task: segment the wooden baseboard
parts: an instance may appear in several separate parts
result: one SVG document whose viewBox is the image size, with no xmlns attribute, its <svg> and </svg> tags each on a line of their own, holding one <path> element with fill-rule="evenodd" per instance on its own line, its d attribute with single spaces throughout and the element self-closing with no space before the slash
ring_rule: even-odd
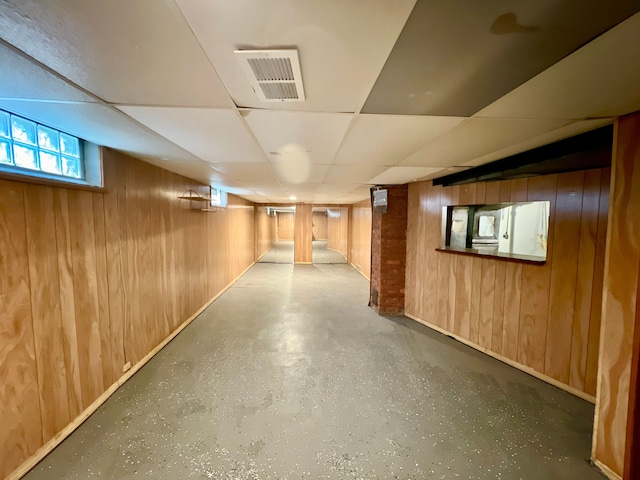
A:
<svg viewBox="0 0 640 480">
<path fill-rule="evenodd" d="M 345 261 L 347 257 L 342 251 L 335 249 L 327 247 L 327 250 L 330 250 L 335 252 L 339 254 L 345 258 Z"/>
<path fill-rule="evenodd" d="M 539 372 L 532 368 L 489 350 L 442 328 L 406 313 L 405 316 L 443 334 L 451 337 L 462 343 L 505 363 L 526 373 L 587 401 L 595 404 L 595 397 Z"/>
<path fill-rule="evenodd" d="M 363 271 L 356 267 L 356 265 L 352 263 L 348 264 L 351 266 L 359 273 L 368 281 L 370 282 L 370 279 Z"/>
<path fill-rule="evenodd" d="M 18 480 L 28 473 L 35 466 L 48 454 L 61 443 L 83 423 L 88 418 L 112 395 L 128 380 L 183 330 L 209 306 L 227 290 L 255 264 L 254 262 L 231 282 L 202 306 L 196 313 L 191 316 L 150 352 L 126 372 L 88 407 L 83 411 L 70 423 L 59 432 L 16 469 L 8 475 L 5 480 Z"/>
<path fill-rule="evenodd" d="M 593 463 L 597 466 L 596 467 L 600 469 L 603 474 L 611 480 L 622 480 L 622 477 L 616 473 L 597 459 L 593 459 Z"/>
<path fill-rule="evenodd" d="M 254 263 L 256 263 L 272 249 L 276 242 L 272 243 L 269 248 L 259 256 L 258 257 Z"/>
</svg>

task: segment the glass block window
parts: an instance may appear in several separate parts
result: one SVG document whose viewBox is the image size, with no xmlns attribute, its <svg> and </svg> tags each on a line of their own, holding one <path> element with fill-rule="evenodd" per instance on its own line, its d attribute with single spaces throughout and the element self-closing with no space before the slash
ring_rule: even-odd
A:
<svg viewBox="0 0 640 480">
<path fill-rule="evenodd" d="M 25 171 L 29 171 L 75 179 L 85 179 L 81 142 L 78 138 L 5 111 L 0 110 L 0 167 L 13 167 Z"/>
</svg>

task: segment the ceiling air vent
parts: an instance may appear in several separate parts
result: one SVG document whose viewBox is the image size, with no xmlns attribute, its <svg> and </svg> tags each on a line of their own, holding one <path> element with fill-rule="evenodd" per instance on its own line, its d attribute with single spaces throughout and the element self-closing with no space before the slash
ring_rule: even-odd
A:
<svg viewBox="0 0 640 480">
<path fill-rule="evenodd" d="M 305 100 L 298 54 L 296 48 L 286 50 L 238 50 L 234 52 L 245 74 L 249 80 L 253 89 L 262 102 L 297 102 Z"/>
</svg>

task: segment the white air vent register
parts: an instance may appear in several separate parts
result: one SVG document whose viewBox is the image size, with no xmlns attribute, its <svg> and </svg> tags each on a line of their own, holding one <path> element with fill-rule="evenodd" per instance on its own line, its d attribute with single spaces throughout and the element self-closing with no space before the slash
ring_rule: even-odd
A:
<svg viewBox="0 0 640 480">
<path fill-rule="evenodd" d="M 264 102 L 297 102 L 305 100 L 298 54 L 297 49 L 287 49 L 285 50 L 236 50 L 234 53 L 258 98 Z"/>
</svg>

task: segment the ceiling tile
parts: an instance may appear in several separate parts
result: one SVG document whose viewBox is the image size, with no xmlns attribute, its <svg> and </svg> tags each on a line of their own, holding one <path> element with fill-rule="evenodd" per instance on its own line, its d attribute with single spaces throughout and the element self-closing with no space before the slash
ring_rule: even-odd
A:
<svg viewBox="0 0 640 480">
<path fill-rule="evenodd" d="M 64 102 L 97 102 L 98 100 L 88 95 L 55 74 L 41 67 L 23 54 L 4 44 L 0 41 L 0 83 L 0 98 L 7 99 L 33 99 Z"/>
<path fill-rule="evenodd" d="M 9 43 L 106 101 L 113 103 L 184 106 L 231 106 L 232 102 L 215 71 L 174 2 L 151 0 L 115 0 L 92 2 L 81 0 L 69 0 L 62 2 L 51 0 L 11 0 L 0 3 L 0 36 Z"/>
<path fill-rule="evenodd" d="M 344 142 L 336 158 L 335 164 L 350 164 L 354 163 L 383 166 L 392 166 L 418 150 L 430 141 L 464 121 L 463 117 L 438 117 L 407 115 L 359 115 L 355 121 Z"/>
<path fill-rule="evenodd" d="M 92 142 L 139 156 L 163 158 L 183 161 L 194 160 L 202 163 L 191 154 L 157 134 L 140 125 L 117 110 L 103 104 L 87 103 L 66 103 L 0 99 L 0 107 Z"/>
<path fill-rule="evenodd" d="M 267 3 L 244 0 L 176 0 L 185 16 L 237 105 L 247 107 L 312 111 L 353 112 L 363 103 L 385 62 L 413 7 L 415 0 L 369 0 L 365 2 L 352 0 L 332 0 L 293 2 L 289 0 L 271 0 Z M 268 47 L 277 48 L 298 47 L 304 85 L 307 100 L 299 103 L 260 103 L 245 77 L 233 53 L 237 49 L 259 49 Z"/>
<path fill-rule="evenodd" d="M 418 0 L 362 111 L 366 113 L 387 113 L 470 116 L 596 37 L 638 11 L 640 3 L 636 1 L 604 2 L 586 2 L 582 0 L 496 0 L 477 1 Z"/>
<path fill-rule="evenodd" d="M 246 129 L 243 123 L 234 110 L 228 109 L 152 107 L 128 106 L 118 106 L 120 110 L 196 156 L 208 162 L 227 162 L 258 163 L 266 160 L 263 153 Z"/>
<path fill-rule="evenodd" d="M 494 152 L 479 157 L 473 160 L 464 163 L 465 166 L 477 166 L 501 159 L 564 139 L 613 123 L 613 119 L 596 119 L 594 120 L 578 121 L 557 129 Z"/>
<path fill-rule="evenodd" d="M 265 152 L 272 162 L 284 163 L 287 167 L 294 167 L 301 164 L 331 164 L 352 118 L 350 114 L 313 113 L 264 110 L 244 110 L 242 113 L 247 123 Z"/>
<path fill-rule="evenodd" d="M 271 164 L 281 182 L 289 184 L 298 184 L 308 182 L 320 183 L 323 179 L 329 167 L 328 165 L 316 165 L 303 162 L 298 163 L 285 161 L 279 161 Z"/>
<path fill-rule="evenodd" d="M 362 184 L 369 183 L 370 179 L 383 172 L 388 167 L 372 165 L 332 165 L 324 179 L 324 183 L 334 183 L 338 184 L 343 183 L 351 184 L 356 183 Z"/>
<path fill-rule="evenodd" d="M 361 184 L 351 183 L 324 183 L 318 186 L 318 193 L 337 194 L 344 194 L 349 193 L 361 186 Z M 370 188 L 367 184 L 366 189 Z"/>
<path fill-rule="evenodd" d="M 301 195 L 316 192 L 320 184 L 321 183 L 309 182 L 294 184 L 283 184 L 283 189 L 291 195 L 295 195 L 299 197 Z"/>
<path fill-rule="evenodd" d="M 224 174 L 232 178 L 242 185 L 251 186 L 256 188 L 265 187 L 278 187 L 280 184 L 271 167 L 267 162 L 259 163 L 241 163 L 225 162 L 212 165 L 218 170 Z"/>
<path fill-rule="evenodd" d="M 490 117 L 555 118 L 581 119 L 618 116 L 640 110 L 640 45 L 640 13 L 632 17 L 583 47 L 479 112 L 477 116 Z"/>
<path fill-rule="evenodd" d="M 369 183 L 382 185 L 389 184 L 403 184 L 421 179 L 429 175 L 434 174 L 443 170 L 442 168 L 418 167 L 391 167 L 375 177 L 371 179 Z"/>
<path fill-rule="evenodd" d="M 566 120 L 504 119 L 472 118 L 433 141 L 398 164 L 403 166 L 446 167 L 462 165 L 467 162 L 482 155 L 488 154 L 538 135 L 558 128 L 570 122 Z"/>
</svg>

